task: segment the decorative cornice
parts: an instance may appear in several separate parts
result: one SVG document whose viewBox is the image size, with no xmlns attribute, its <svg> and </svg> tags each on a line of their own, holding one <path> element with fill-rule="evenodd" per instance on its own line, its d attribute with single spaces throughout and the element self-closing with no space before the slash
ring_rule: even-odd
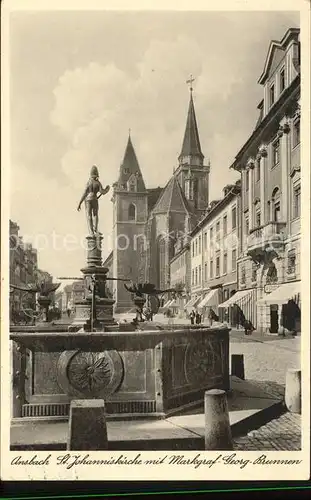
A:
<svg viewBox="0 0 311 500">
<path fill-rule="evenodd" d="M 267 146 L 264 144 L 260 146 L 258 152 L 259 156 L 264 158 L 267 157 Z"/>
<path fill-rule="evenodd" d="M 251 170 L 253 170 L 255 166 L 255 159 L 252 157 L 248 159 L 247 164 L 247 168 Z"/>
</svg>

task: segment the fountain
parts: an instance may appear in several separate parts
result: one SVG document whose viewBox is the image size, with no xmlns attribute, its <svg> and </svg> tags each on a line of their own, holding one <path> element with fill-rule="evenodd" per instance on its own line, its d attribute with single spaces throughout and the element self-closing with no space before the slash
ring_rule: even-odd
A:
<svg viewBox="0 0 311 500">
<path fill-rule="evenodd" d="M 107 277 L 108 270 L 102 266 L 101 245 L 103 236 L 94 231 L 93 221 L 86 206 L 91 234 L 87 235 L 87 265 L 82 270 L 85 287 L 85 298 L 77 303 L 73 323 L 67 327 L 45 323 L 45 327 L 37 325 L 22 328 L 12 325 L 10 329 L 10 338 L 14 345 L 13 374 L 13 420 L 27 417 L 31 420 L 42 419 L 51 420 L 68 419 L 70 401 L 74 399 L 104 399 L 108 419 L 118 419 L 146 417 L 163 418 L 203 402 L 205 391 L 213 388 L 229 390 L 229 328 L 211 328 L 201 325 L 176 325 L 172 328 L 143 319 L 143 306 L 147 297 L 156 297 L 164 293 L 151 283 L 124 285 L 134 296 L 133 300 L 136 307 L 136 315 L 132 322 L 118 323 L 113 316 L 113 299 L 107 297 L 106 280 L 121 278 Z M 105 193 L 97 178 L 93 177 L 90 182 L 99 182 L 99 193 Z M 94 204 L 95 208 L 95 219 L 99 215 Z"/>
</svg>

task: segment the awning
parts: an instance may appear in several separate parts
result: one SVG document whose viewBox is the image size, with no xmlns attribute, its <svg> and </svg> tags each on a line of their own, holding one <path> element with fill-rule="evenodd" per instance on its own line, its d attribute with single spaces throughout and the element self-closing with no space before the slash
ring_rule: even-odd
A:
<svg viewBox="0 0 311 500">
<path fill-rule="evenodd" d="M 167 308 L 169 305 L 171 301 L 171 299 L 169 300 L 164 304 L 163 308 Z"/>
<path fill-rule="evenodd" d="M 278 305 L 286 304 L 289 300 L 293 300 L 297 303 L 299 303 L 301 287 L 301 282 L 295 282 L 293 283 L 286 283 L 282 284 L 272 292 L 264 297 L 258 301 L 258 304 L 280 304 Z"/>
<path fill-rule="evenodd" d="M 202 297 L 194 297 L 185 305 L 185 309 L 188 309 L 193 307 L 198 303 L 201 298 Z"/>
<path fill-rule="evenodd" d="M 209 306 L 217 306 L 218 302 L 218 289 L 213 289 L 208 292 L 198 305 L 198 306 L 196 307 L 201 308 Z"/>
<path fill-rule="evenodd" d="M 252 292 L 252 290 L 242 290 L 237 292 L 231 297 L 226 301 L 218 305 L 219 308 L 226 308 L 234 305 L 235 304 L 240 305 L 247 301 L 248 296 L 250 296 Z"/>
</svg>

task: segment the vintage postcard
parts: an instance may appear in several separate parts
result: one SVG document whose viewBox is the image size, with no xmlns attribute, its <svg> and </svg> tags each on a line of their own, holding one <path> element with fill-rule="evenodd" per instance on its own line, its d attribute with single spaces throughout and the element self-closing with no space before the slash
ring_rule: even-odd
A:
<svg viewBox="0 0 311 500">
<path fill-rule="evenodd" d="M 310 2 L 304 1 L 156 2 L 14 1 L 2 5 L 1 377 L 1 480 L 180 480 L 307 480 L 310 469 L 310 282 Z"/>
</svg>

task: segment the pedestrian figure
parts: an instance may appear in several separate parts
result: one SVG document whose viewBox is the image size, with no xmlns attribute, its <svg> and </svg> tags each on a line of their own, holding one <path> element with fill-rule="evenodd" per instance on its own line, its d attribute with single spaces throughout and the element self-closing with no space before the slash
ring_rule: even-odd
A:
<svg viewBox="0 0 311 500">
<path fill-rule="evenodd" d="M 193 309 L 190 314 L 190 317 L 191 325 L 194 325 L 195 316 L 195 312 Z"/>
<path fill-rule="evenodd" d="M 196 323 L 196 324 L 200 324 L 201 322 L 201 316 L 198 311 L 197 311 L 195 315 Z"/>
<path fill-rule="evenodd" d="M 173 326 L 174 324 L 174 317 L 173 313 L 171 309 L 168 309 L 167 312 L 168 324 L 169 326 Z"/>
</svg>

